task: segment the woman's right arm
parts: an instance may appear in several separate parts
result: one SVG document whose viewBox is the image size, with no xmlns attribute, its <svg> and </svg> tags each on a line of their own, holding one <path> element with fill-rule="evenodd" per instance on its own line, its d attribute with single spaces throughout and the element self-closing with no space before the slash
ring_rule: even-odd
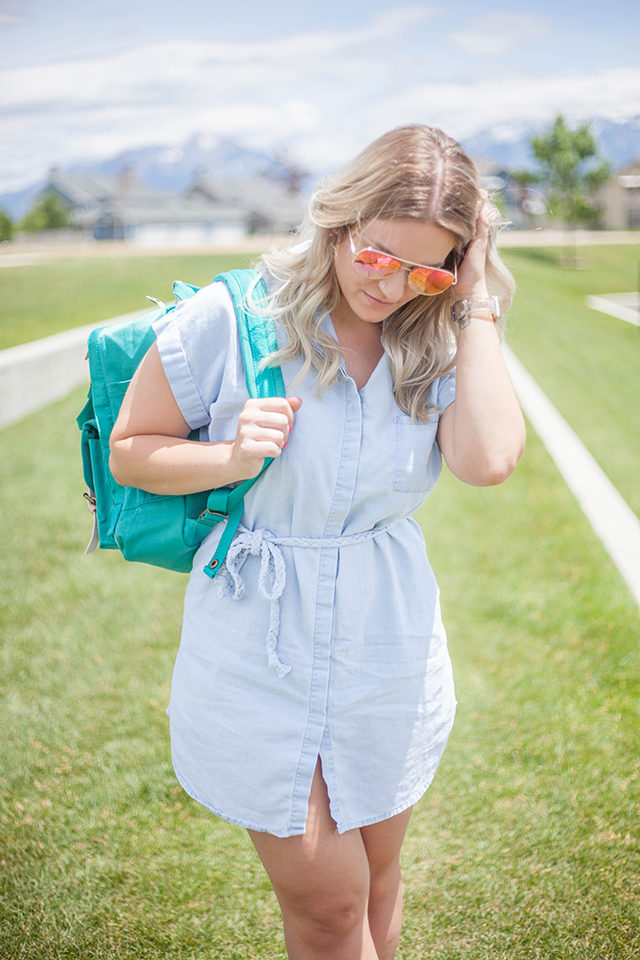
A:
<svg viewBox="0 0 640 960">
<path fill-rule="evenodd" d="M 281 454 L 301 401 L 296 397 L 248 400 L 240 414 L 236 436 L 233 441 L 207 442 L 187 440 L 191 429 L 185 420 L 171 390 L 156 344 L 149 350 L 138 367 L 125 396 L 110 438 L 110 468 L 118 483 L 160 494 L 186 494 L 210 489 L 257 476 L 266 457 L 276 457 Z"/>
</svg>

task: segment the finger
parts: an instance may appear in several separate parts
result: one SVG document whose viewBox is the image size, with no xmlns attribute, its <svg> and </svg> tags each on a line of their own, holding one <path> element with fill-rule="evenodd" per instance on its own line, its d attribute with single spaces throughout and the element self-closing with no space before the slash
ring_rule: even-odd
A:
<svg viewBox="0 0 640 960">
<path fill-rule="evenodd" d="M 263 435 L 256 437 L 243 436 L 237 441 L 236 450 L 237 455 L 242 461 L 263 459 L 266 457 L 274 458 L 279 457 L 285 445 L 281 435 L 276 439 L 270 439 Z"/>
<path fill-rule="evenodd" d="M 485 216 L 483 211 L 481 211 L 476 221 L 476 227 L 474 236 L 469 246 L 469 253 L 473 250 L 486 245 L 489 235 L 489 223 Z"/>
<path fill-rule="evenodd" d="M 279 457 L 286 444 L 282 440 L 280 436 L 280 442 L 263 438 L 252 440 L 243 445 L 242 451 L 245 456 L 253 458 L 262 458 L 267 457 L 274 458 Z"/>
<path fill-rule="evenodd" d="M 245 404 L 244 411 L 267 411 L 285 414 L 290 427 L 293 423 L 294 415 L 300 408 L 302 404 L 301 398 L 297 397 L 266 397 L 268 398 L 250 399 Z"/>
<path fill-rule="evenodd" d="M 272 418 L 281 414 L 279 412 L 282 408 L 282 415 L 286 420 L 286 427 L 287 435 L 293 426 L 294 417 L 302 405 L 302 399 L 298 397 L 289 397 L 285 398 L 269 398 L 272 399 L 278 399 L 282 401 L 282 405 L 278 405 L 278 410 L 269 411 L 270 420 L 263 417 L 266 412 L 265 407 L 261 405 L 261 417 L 256 421 L 273 427 L 281 422 Z"/>
<path fill-rule="evenodd" d="M 292 420 L 284 414 L 266 411 L 257 411 L 254 417 L 247 421 L 253 423 L 257 426 L 263 428 L 268 428 L 281 431 L 283 434 L 288 435 L 291 425 Z"/>
<path fill-rule="evenodd" d="M 257 440 L 265 440 L 283 445 L 288 438 L 289 432 L 289 426 L 286 420 L 276 424 L 270 423 L 263 424 L 249 420 L 245 420 L 241 422 L 239 433 L 242 440 L 256 441 Z"/>
<path fill-rule="evenodd" d="M 259 409 L 267 411 L 279 412 L 288 414 L 290 410 L 290 405 L 287 398 L 274 396 L 274 397 L 251 398 L 246 401 L 245 405 L 245 409 Z"/>
</svg>

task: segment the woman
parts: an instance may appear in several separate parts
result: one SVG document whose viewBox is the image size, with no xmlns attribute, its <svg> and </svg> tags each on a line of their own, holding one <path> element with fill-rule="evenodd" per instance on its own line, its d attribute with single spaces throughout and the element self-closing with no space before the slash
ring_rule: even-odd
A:
<svg viewBox="0 0 640 960">
<path fill-rule="evenodd" d="M 196 556 L 186 593 L 182 639 L 174 673 L 170 706 L 172 753 L 177 776 L 189 794 L 219 815 L 247 828 L 279 899 L 290 958 L 393 958 L 400 932 L 402 902 L 399 854 L 412 806 L 432 781 L 453 721 L 455 699 L 437 589 L 418 527 L 410 516 L 433 487 L 443 458 L 459 479 L 478 486 L 500 483 L 510 475 L 523 451 L 525 426 L 501 356 L 499 317 L 509 305 L 513 281 L 495 252 L 494 208 L 482 197 L 476 170 L 459 145 L 438 130 L 412 125 L 379 138 L 316 192 L 298 245 L 263 257 L 259 267 L 268 284 L 284 378 L 298 396 L 248 401 L 233 313 L 223 285 L 213 284 L 157 324 L 158 337 L 131 384 L 112 438 L 112 469 L 120 482 L 160 493 L 191 493 L 257 475 L 266 456 L 276 458 L 246 499 L 243 525 L 215 582 L 202 573 L 220 533 L 210 535 Z M 208 443 L 187 441 L 191 428 L 204 429 Z"/>
</svg>

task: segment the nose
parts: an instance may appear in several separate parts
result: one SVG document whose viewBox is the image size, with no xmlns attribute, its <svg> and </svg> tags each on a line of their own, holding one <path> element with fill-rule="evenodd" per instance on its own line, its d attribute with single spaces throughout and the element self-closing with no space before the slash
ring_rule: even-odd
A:
<svg viewBox="0 0 640 960">
<path fill-rule="evenodd" d="M 404 295 L 406 283 L 405 270 L 399 270 L 387 277 L 383 278 L 379 281 L 379 285 L 386 298 L 391 301 L 397 301 Z"/>
</svg>

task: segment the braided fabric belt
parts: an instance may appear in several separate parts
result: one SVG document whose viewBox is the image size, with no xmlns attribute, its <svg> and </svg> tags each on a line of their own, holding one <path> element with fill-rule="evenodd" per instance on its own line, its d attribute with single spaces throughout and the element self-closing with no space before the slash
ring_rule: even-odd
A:
<svg viewBox="0 0 640 960">
<path fill-rule="evenodd" d="M 230 546 L 224 563 L 217 577 L 219 596 L 224 599 L 239 600 L 245 595 L 245 585 L 240 572 L 248 556 L 260 557 L 260 568 L 258 578 L 258 589 L 261 596 L 270 603 L 270 618 L 266 641 L 266 648 L 269 666 L 281 678 L 287 675 L 292 668 L 281 661 L 277 648 L 280 624 L 280 598 L 286 585 L 286 568 L 280 547 L 313 548 L 342 548 L 369 540 L 388 531 L 401 520 L 396 520 L 389 524 L 351 535 L 323 538 L 289 537 L 277 537 L 265 529 L 249 530 L 242 525 Z"/>
</svg>

